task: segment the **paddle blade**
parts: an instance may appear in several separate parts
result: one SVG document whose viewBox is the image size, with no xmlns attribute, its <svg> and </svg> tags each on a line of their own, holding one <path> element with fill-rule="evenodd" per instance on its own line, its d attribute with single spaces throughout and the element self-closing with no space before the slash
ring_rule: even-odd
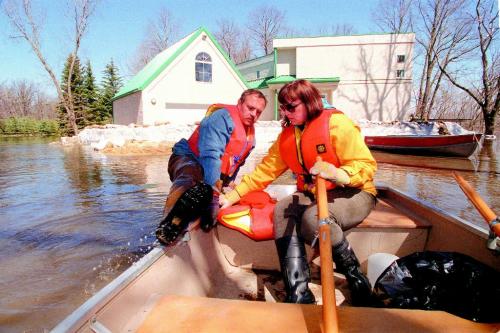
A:
<svg viewBox="0 0 500 333">
<path fill-rule="evenodd" d="M 500 224 L 496 224 L 492 225 L 492 222 L 496 220 L 497 216 L 472 187 L 466 180 L 455 172 L 452 173 L 455 179 L 464 193 L 473 204 L 478 211 L 483 217 L 497 237 L 500 237 Z"/>
</svg>

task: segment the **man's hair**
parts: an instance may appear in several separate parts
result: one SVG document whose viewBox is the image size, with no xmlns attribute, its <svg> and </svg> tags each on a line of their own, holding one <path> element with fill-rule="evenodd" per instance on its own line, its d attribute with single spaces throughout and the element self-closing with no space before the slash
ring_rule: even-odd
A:
<svg viewBox="0 0 500 333">
<path fill-rule="evenodd" d="M 264 94 L 260 91 L 256 89 L 246 89 L 241 95 L 238 101 L 241 104 L 245 101 L 246 97 L 251 95 L 255 95 L 259 98 L 263 99 L 265 101 L 265 105 L 267 105 L 267 100 Z"/>
<path fill-rule="evenodd" d="M 320 93 L 318 89 L 313 84 L 308 81 L 303 79 L 300 79 L 287 84 L 280 89 L 278 96 L 278 100 L 280 104 L 289 104 L 298 98 L 303 103 L 307 111 L 307 120 L 309 121 L 319 116 L 323 109 L 323 105 Z M 288 123 L 285 115 L 284 123 L 286 126 Z"/>
</svg>

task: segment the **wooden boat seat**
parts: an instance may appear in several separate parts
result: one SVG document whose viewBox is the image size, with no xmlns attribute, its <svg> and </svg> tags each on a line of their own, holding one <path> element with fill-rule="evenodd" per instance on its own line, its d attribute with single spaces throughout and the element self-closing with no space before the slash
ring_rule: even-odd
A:
<svg viewBox="0 0 500 333">
<path fill-rule="evenodd" d="M 395 208 L 387 202 L 382 199 L 379 199 L 375 208 L 363 222 L 359 224 L 356 228 L 396 228 L 405 229 L 426 228 L 430 228 L 431 224 L 427 221 L 411 218 Z"/>
<path fill-rule="evenodd" d="M 321 333 L 322 305 L 305 305 L 222 299 L 199 297 L 190 297 L 169 295 L 162 298 L 155 306 L 146 318 L 139 329 L 138 333 L 199 332 L 247 332 L 251 333 L 260 332 L 284 332 L 291 333 L 298 332 Z M 364 308 L 346 307 L 338 307 L 339 332 L 440 332 L 498 332 L 500 324 L 481 324 L 472 322 L 441 311 Z"/>
<path fill-rule="evenodd" d="M 396 208 L 383 199 L 379 199 L 375 208 L 364 221 L 354 228 L 346 232 L 346 236 L 353 247 L 362 265 L 362 269 L 366 268 L 368 256 L 373 253 L 382 252 L 394 254 L 400 257 L 419 251 L 424 250 L 431 225 L 428 221 L 417 219 Z M 223 252 L 230 264 L 234 266 L 262 269 L 279 270 L 279 265 L 273 240 L 256 242 L 238 232 L 218 224 L 217 228 L 218 236 Z M 307 251 L 311 254 L 309 247 Z M 254 255 L 259 252 L 259 256 Z"/>
</svg>

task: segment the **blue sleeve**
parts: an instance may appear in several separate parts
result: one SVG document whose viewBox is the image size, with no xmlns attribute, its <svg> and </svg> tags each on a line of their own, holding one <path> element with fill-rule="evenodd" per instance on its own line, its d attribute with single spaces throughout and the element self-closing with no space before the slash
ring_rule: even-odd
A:
<svg viewBox="0 0 500 333">
<path fill-rule="evenodd" d="M 219 109 L 210 116 L 203 119 L 200 125 L 198 146 L 200 154 L 199 161 L 204 171 L 204 182 L 212 186 L 214 186 L 217 180 L 220 179 L 221 167 L 221 158 L 224 153 L 227 143 L 228 143 L 234 127 L 234 124 L 230 116 L 228 111 L 224 109 Z"/>
</svg>

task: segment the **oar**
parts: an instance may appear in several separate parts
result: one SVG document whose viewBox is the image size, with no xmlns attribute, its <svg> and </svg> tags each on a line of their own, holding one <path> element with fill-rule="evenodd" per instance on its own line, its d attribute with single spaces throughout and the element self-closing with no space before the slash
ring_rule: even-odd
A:
<svg viewBox="0 0 500 333">
<path fill-rule="evenodd" d="M 327 194 L 325 180 L 318 175 L 316 178 L 316 189 L 318 212 L 319 236 L 320 254 L 321 276 L 323 307 L 323 311 L 324 333 L 334 333 L 338 332 L 338 322 L 336 305 L 334 280 L 333 271 L 332 250 L 330 232 L 330 227 L 328 221 L 329 214 L 328 209 Z M 318 157 L 318 161 L 320 161 L 321 157 Z"/>
<path fill-rule="evenodd" d="M 479 195 L 465 179 L 453 171 L 453 175 L 455 179 L 464 193 L 483 217 L 488 224 L 490 228 L 497 237 L 500 237 L 500 224 L 496 222 L 497 216 L 489 207 Z"/>
</svg>

